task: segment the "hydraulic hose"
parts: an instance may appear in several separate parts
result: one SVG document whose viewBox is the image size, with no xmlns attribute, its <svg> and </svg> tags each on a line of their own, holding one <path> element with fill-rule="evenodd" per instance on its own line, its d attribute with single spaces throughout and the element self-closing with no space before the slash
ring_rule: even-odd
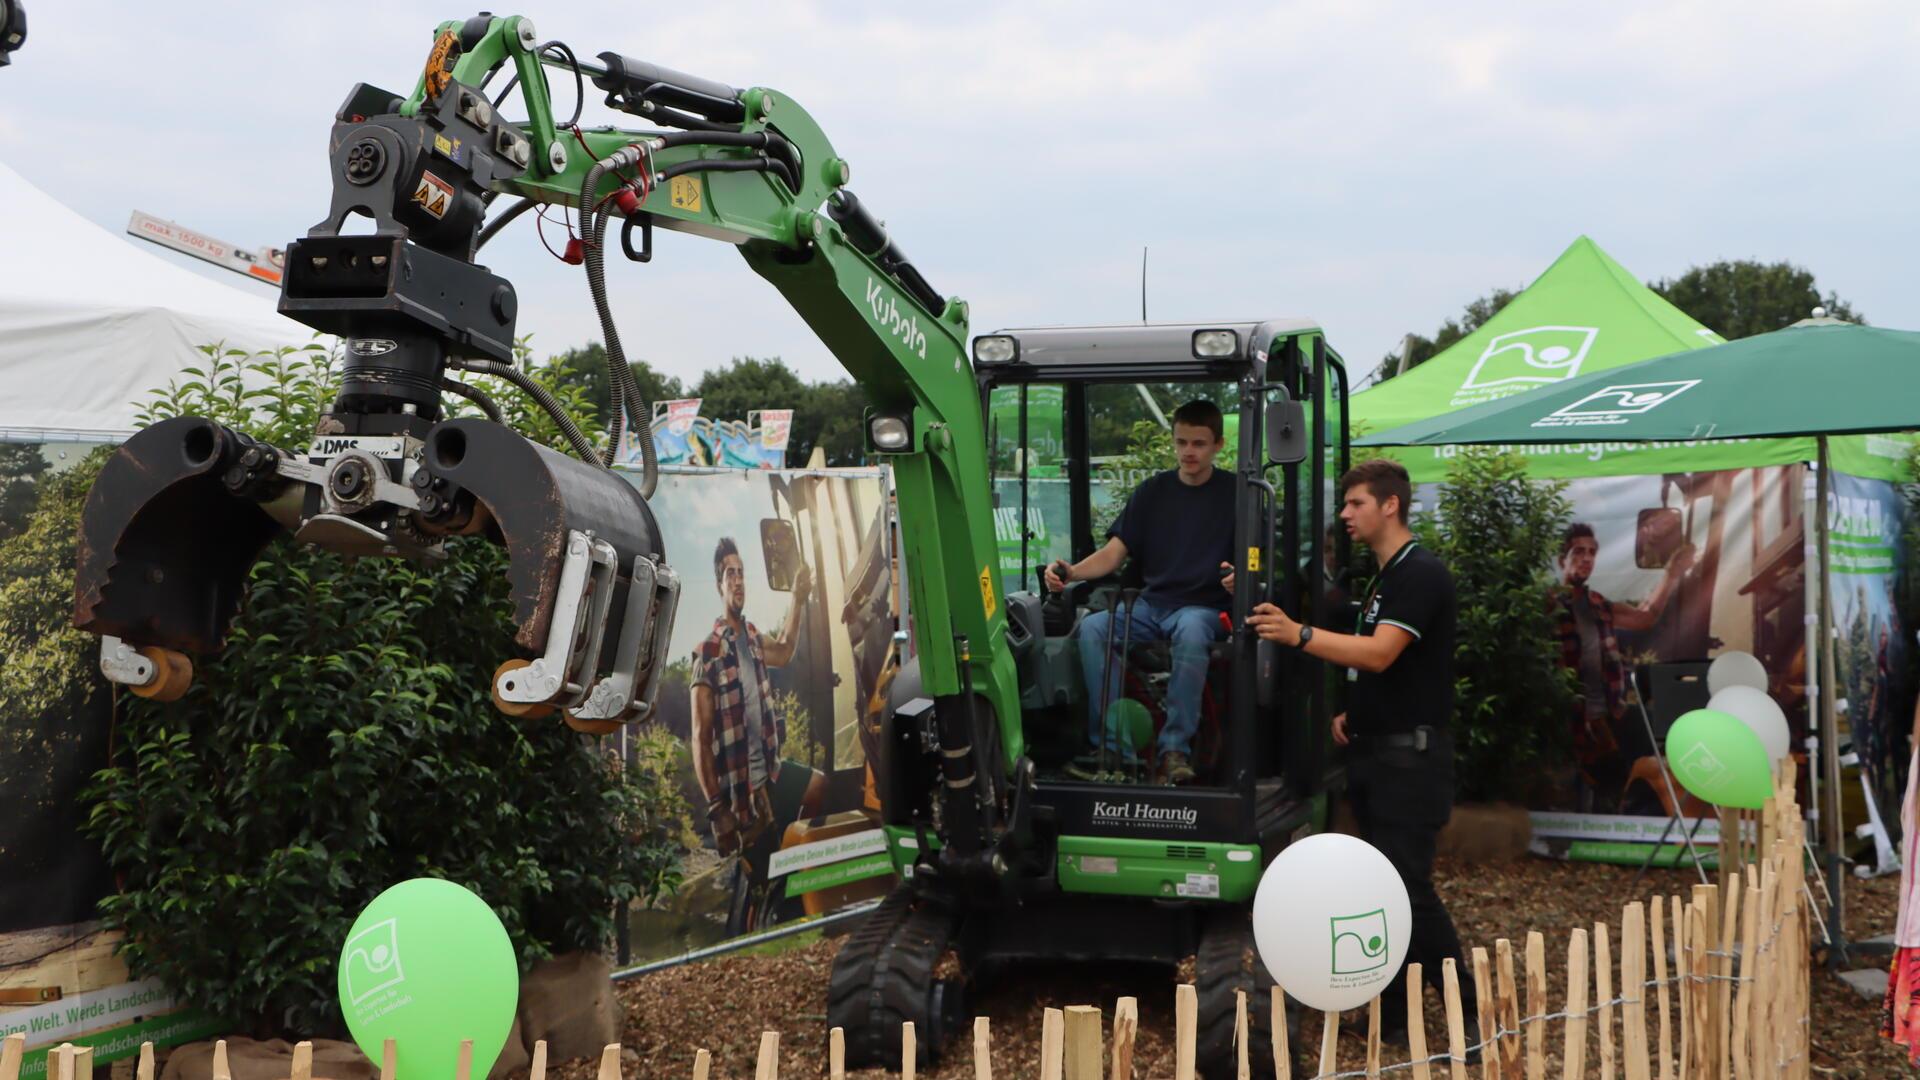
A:
<svg viewBox="0 0 1920 1080">
<path fill-rule="evenodd" d="M 608 301 L 604 280 L 605 231 L 611 211 L 604 205 L 594 210 L 594 196 L 600 181 L 607 171 L 639 163 L 642 153 L 635 147 L 626 147 L 595 163 L 587 172 L 582 185 L 581 210 L 587 233 L 584 262 L 590 290 L 603 333 L 614 403 L 613 419 L 609 426 L 608 466 L 618 451 L 618 434 L 624 431 L 624 421 L 629 418 L 642 455 L 643 472 L 640 489 L 643 498 L 651 498 L 657 486 L 658 472 L 657 454 L 651 438 L 651 407 L 640 391 L 624 352 Z"/>
<path fill-rule="evenodd" d="M 580 458 L 591 463 L 599 463 L 600 459 L 590 441 L 559 402 L 542 385 L 511 365 L 485 359 L 459 358 L 448 362 L 466 371 L 496 376 L 508 381 L 530 396 L 555 422 Z"/>
<path fill-rule="evenodd" d="M 504 414 L 491 397 L 477 387 L 455 379 L 449 376 L 443 376 L 441 384 L 444 389 L 475 403 L 493 422 L 505 425 Z"/>
<path fill-rule="evenodd" d="M 797 181 L 786 163 L 767 154 L 763 153 L 745 159 L 704 159 L 682 162 L 667 167 L 657 174 L 658 181 L 663 182 L 679 175 L 696 172 L 735 172 L 758 171 L 775 173 L 786 183 L 790 191 L 797 191 Z"/>
</svg>

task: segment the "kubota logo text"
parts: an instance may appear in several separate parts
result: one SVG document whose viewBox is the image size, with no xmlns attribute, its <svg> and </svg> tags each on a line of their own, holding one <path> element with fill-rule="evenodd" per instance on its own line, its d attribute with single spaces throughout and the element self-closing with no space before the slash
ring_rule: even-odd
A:
<svg viewBox="0 0 1920 1080">
<path fill-rule="evenodd" d="M 865 295 L 868 306 L 877 325 L 901 340 L 906 348 L 916 351 L 921 359 L 927 359 L 927 340 L 925 334 L 918 325 L 917 316 L 909 313 L 903 315 L 892 295 L 888 294 L 882 283 L 869 276 L 866 283 Z"/>
</svg>

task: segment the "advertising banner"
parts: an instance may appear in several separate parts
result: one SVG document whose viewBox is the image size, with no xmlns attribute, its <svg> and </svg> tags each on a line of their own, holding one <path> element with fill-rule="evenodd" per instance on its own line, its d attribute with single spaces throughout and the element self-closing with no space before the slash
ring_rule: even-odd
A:
<svg viewBox="0 0 1920 1080">
<path fill-rule="evenodd" d="M 669 652 L 674 657 L 658 696 L 660 722 L 633 736 L 632 755 L 663 769 L 685 800 L 683 885 L 631 919 L 631 954 L 635 962 L 667 956 L 884 894 L 893 882 L 881 842 L 873 776 L 878 709 L 896 661 L 895 629 L 900 625 L 885 474 L 877 470 L 793 471 L 758 469 L 734 472 L 664 472 L 651 503 L 669 559 L 682 575 L 682 596 Z"/>
<path fill-rule="evenodd" d="M 749 413 L 748 425 L 762 452 L 761 468 L 780 468 L 785 465 L 786 453 L 790 440 L 794 409 L 774 409 L 770 410 L 757 410 Z"/>
<path fill-rule="evenodd" d="M 1828 515 L 1831 589 L 1840 718 L 1860 765 L 1859 792 L 1845 795 L 1846 821 L 1866 825 L 1875 843 L 1877 869 L 1888 873 L 1898 866 L 1889 831 L 1897 830 L 1909 759 L 1906 737 L 1911 728 L 1913 688 L 1906 684 L 1914 631 L 1903 623 L 1896 592 L 1905 557 L 1903 499 L 1893 483 L 1834 472 L 1830 476 Z"/>
<path fill-rule="evenodd" d="M 692 398 L 653 402 L 651 428 L 657 461 L 663 465 L 705 465 L 710 461 L 702 452 L 694 433 L 703 399 Z M 635 441 L 634 433 L 630 427 L 623 434 L 617 462 L 623 465 L 636 465 L 642 460 L 640 448 Z"/>
</svg>

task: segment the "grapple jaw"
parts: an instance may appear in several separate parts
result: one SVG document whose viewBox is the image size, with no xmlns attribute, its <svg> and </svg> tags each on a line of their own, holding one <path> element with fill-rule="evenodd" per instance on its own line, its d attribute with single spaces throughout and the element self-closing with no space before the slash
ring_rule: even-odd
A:
<svg viewBox="0 0 1920 1080">
<path fill-rule="evenodd" d="M 84 507 L 76 572 L 75 626 L 102 635 L 102 671 L 148 697 L 176 698 L 192 676 L 184 654 L 218 652 L 241 599 L 249 568 L 276 534 L 291 529 L 297 541 L 348 554 L 437 558 L 450 535 L 481 535 L 506 547 L 518 645 L 533 659 L 509 659 L 496 674 L 492 697 L 505 712 L 535 716 L 559 708 L 576 729 L 604 732 L 649 715 L 678 597 L 678 580 L 664 564 L 658 527 L 638 489 L 619 474 L 536 445 L 501 424 L 475 419 L 403 423 L 390 434 L 322 434 L 304 455 L 272 447 L 202 417 L 181 417 L 150 426 L 128 441 L 108 460 Z"/>
</svg>

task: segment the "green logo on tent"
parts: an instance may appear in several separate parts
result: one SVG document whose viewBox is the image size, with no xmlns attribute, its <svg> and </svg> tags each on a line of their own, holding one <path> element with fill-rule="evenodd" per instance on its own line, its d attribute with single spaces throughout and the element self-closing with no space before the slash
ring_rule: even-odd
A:
<svg viewBox="0 0 1920 1080">
<path fill-rule="evenodd" d="M 1386 967 L 1388 954 L 1388 929 L 1383 908 L 1366 913 L 1330 919 L 1333 974 L 1357 974 Z"/>
<path fill-rule="evenodd" d="M 1454 406 L 1484 401 L 1570 378 L 1577 374 L 1590 351 L 1599 331 L 1594 327 L 1547 325 L 1510 332 L 1491 338 L 1452 400 Z"/>
</svg>

